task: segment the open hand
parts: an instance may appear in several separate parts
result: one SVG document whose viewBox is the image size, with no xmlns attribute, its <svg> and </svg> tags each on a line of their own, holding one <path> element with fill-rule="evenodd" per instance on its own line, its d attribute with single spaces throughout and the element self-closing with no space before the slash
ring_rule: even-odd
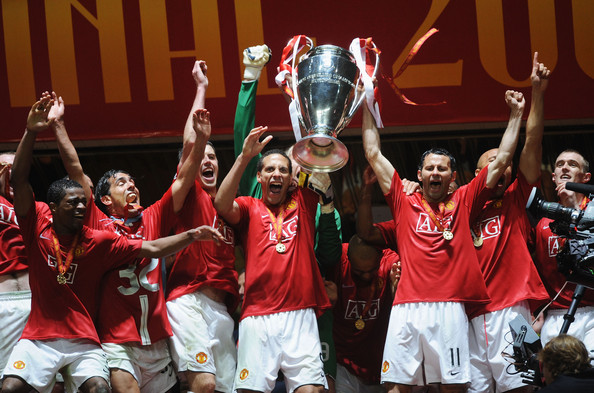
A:
<svg viewBox="0 0 594 393">
<path fill-rule="evenodd" d="M 28 115 L 26 128 L 29 131 L 37 133 L 48 128 L 51 122 L 48 118 L 49 112 L 53 103 L 51 96 L 48 92 L 44 92 L 40 100 L 35 103 L 32 107 Z"/>
<path fill-rule="evenodd" d="M 223 236 L 221 235 L 219 231 L 207 225 L 205 225 L 192 229 L 188 231 L 189 235 L 196 241 L 214 241 L 217 245 L 224 240 Z"/>
</svg>

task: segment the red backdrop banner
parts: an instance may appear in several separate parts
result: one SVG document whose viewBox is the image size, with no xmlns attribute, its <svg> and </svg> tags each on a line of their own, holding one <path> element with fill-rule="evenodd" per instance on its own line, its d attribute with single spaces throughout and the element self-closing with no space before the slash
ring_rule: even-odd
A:
<svg viewBox="0 0 594 393">
<path fill-rule="evenodd" d="M 532 52 L 538 51 L 541 59 L 553 72 L 546 99 L 546 119 L 561 119 L 568 124 L 592 123 L 594 104 L 594 3 L 590 0 L 557 1 L 551 0 L 376 0 L 372 2 L 301 0 L 296 3 L 256 0 L 0 0 L 2 38 L 0 47 L 0 109 L 3 121 L 0 142 L 14 142 L 20 139 L 29 107 L 44 90 L 55 90 L 66 102 L 66 121 L 73 140 L 180 136 L 195 92 L 191 71 L 195 59 L 205 59 L 208 64 L 209 87 L 206 104 L 212 114 L 213 134 L 230 134 L 242 75 L 241 52 L 246 46 L 267 43 L 274 54 L 259 84 L 257 124 L 268 125 L 271 131 L 290 131 L 289 107 L 273 81 L 282 50 L 291 37 L 298 34 L 308 35 L 318 44 L 333 44 L 346 48 L 354 37 L 371 37 L 380 49 L 383 72 L 391 77 L 398 71 L 415 42 L 433 27 L 440 31 L 429 38 L 411 64 L 394 82 L 409 99 L 418 103 L 446 102 L 436 106 L 413 106 L 404 104 L 384 80 L 379 83 L 383 104 L 382 115 L 385 126 L 452 124 L 505 121 L 509 115 L 503 97 L 506 89 L 521 90 L 529 96 Z"/>
</svg>

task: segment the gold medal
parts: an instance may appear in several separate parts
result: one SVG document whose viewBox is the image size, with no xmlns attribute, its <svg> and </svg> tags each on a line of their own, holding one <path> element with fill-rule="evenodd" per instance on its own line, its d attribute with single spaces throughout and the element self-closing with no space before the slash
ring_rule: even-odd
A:
<svg viewBox="0 0 594 393">
<path fill-rule="evenodd" d="M 275 248 L 276 248 L 277 253 L 278 253 L 282 254 L 286 252 L 286 246 L 282 243 L 277 243 Z"/>
<path fill-rule="evenodd" d="M 473 243 L 476 248 L 478 248 L 482 246 L 483 244 L 483 240 L 481 236 L 477 236 L 479 237 L 473 237 Z"/>
<path fill-rule="evenodd" d="M 448 241 L 452 240 L 454 236 L 452 232 L 449 229 L 445 229 L 442 234 L 443 238 Z"/>
<path fill-rule="evenodd" d="M 67 281 L 65 276 L 64 275 L 60 273 L 57 277 L 57 282 L 62 285 L 66 284 Z"/>
<path fill-rule="evenodd" d="M 365 323 L 361 317 L 355 321 L 355 325 L 356 329 L 361 330 L 363 330 L 365 327 Z"/>
</svg>

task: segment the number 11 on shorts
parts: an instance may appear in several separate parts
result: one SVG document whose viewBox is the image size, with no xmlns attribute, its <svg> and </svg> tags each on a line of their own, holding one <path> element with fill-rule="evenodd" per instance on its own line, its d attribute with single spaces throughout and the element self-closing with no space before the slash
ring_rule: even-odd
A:
<svg viewBox="0 0 594 393">
<path fill-rule="evenodd" d="M 450 348 L 450 352 L 451 364 L 452 367 L 460 367 L 460 353 L 459 348 Z"/>
</svg>

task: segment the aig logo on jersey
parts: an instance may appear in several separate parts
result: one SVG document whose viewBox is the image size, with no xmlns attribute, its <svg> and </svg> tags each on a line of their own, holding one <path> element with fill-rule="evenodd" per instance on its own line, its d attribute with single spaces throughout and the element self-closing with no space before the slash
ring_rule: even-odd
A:
<svg viewBox="0 0 594 393">
<path fill-rule="evenodd" d="M 8 224 L 18 225 L 17 219 L 13 208 L 4 204 L 0 204 L 0 221 L 1 221 Z"/>
<path fill-rule="evenodd" d="M 232 228 L 228 226 L 226 222 L 215 215 L 214 221 L 213 222 L 212 227 L 217 229 L 223 237 L 223 242 L 226 244 L 231 245 L 235 244 L 234 237 L 234 233 Z"/>
<path fill-rule="evenodd" d="M 363 318 L 363 312 L 367 305 L 367 301 L 357 301 L 349 299 L 346 307 L 345 314 L 345 319 L 349 319 L 353 320 Z M 380 301 L 381 300 L 377 299 L 372 300 L 365 316 L 365 320 L 373 319 L 377 319 L 379 314 L 380 306 Z"/>
<path fill-rule="evenodd" d="M 484 220 L 479 223 L 480 227 L 480 233 L 483 240 L 498 236 L 501 232 L 501 227 L 500 216 L 496 216 Z"/>
<path fill-rule="evenodd" d="M 79 264 L 73 263 L 69 266 L 69 267 L 67 271 L 65 272 L 64 276 L 66 280 L 66 283 L 71 284 L 74 282 L 74 279 L 78 265 Z M 47 260 L 48 266 L 53 267 L 51 268 L 57 269 L 56 260 L 54 256 L 48 254 L 48 258 Z M 84 254 L 84 249 L 82 251 Z"/>
<path fill-rule="evenodd" d="M 416 232 L 425 233 L 441 233 L 434 222 L 431 218 L 427 213 L 420 213 L 416 228 Z M 443 224 L 446 227 L 451 227 L 451 216 L 444 219 Z"/>
<path fill-rule="evenodd" d="M 282 231 L 282 238 L 283 242 L 287 242 L 291 240 L 291 239 L 295 237 L 298 225 L 298 217 L 296 216 L 291 219 L 283 222 Z M 269 238 L 273 243 L 277 243 L 277 236 L 276 231 L 273 224 L 271 222 L 269 233 Z"/>
<path fill-rule="evenodd" d="M 557 236 L 552 235 L 548 239 L 548 245 L 549 257 L 556 257 L 556 256 L 562 247 L 563 246 L 562 241 L 562 239 Z"/>
</svg>

